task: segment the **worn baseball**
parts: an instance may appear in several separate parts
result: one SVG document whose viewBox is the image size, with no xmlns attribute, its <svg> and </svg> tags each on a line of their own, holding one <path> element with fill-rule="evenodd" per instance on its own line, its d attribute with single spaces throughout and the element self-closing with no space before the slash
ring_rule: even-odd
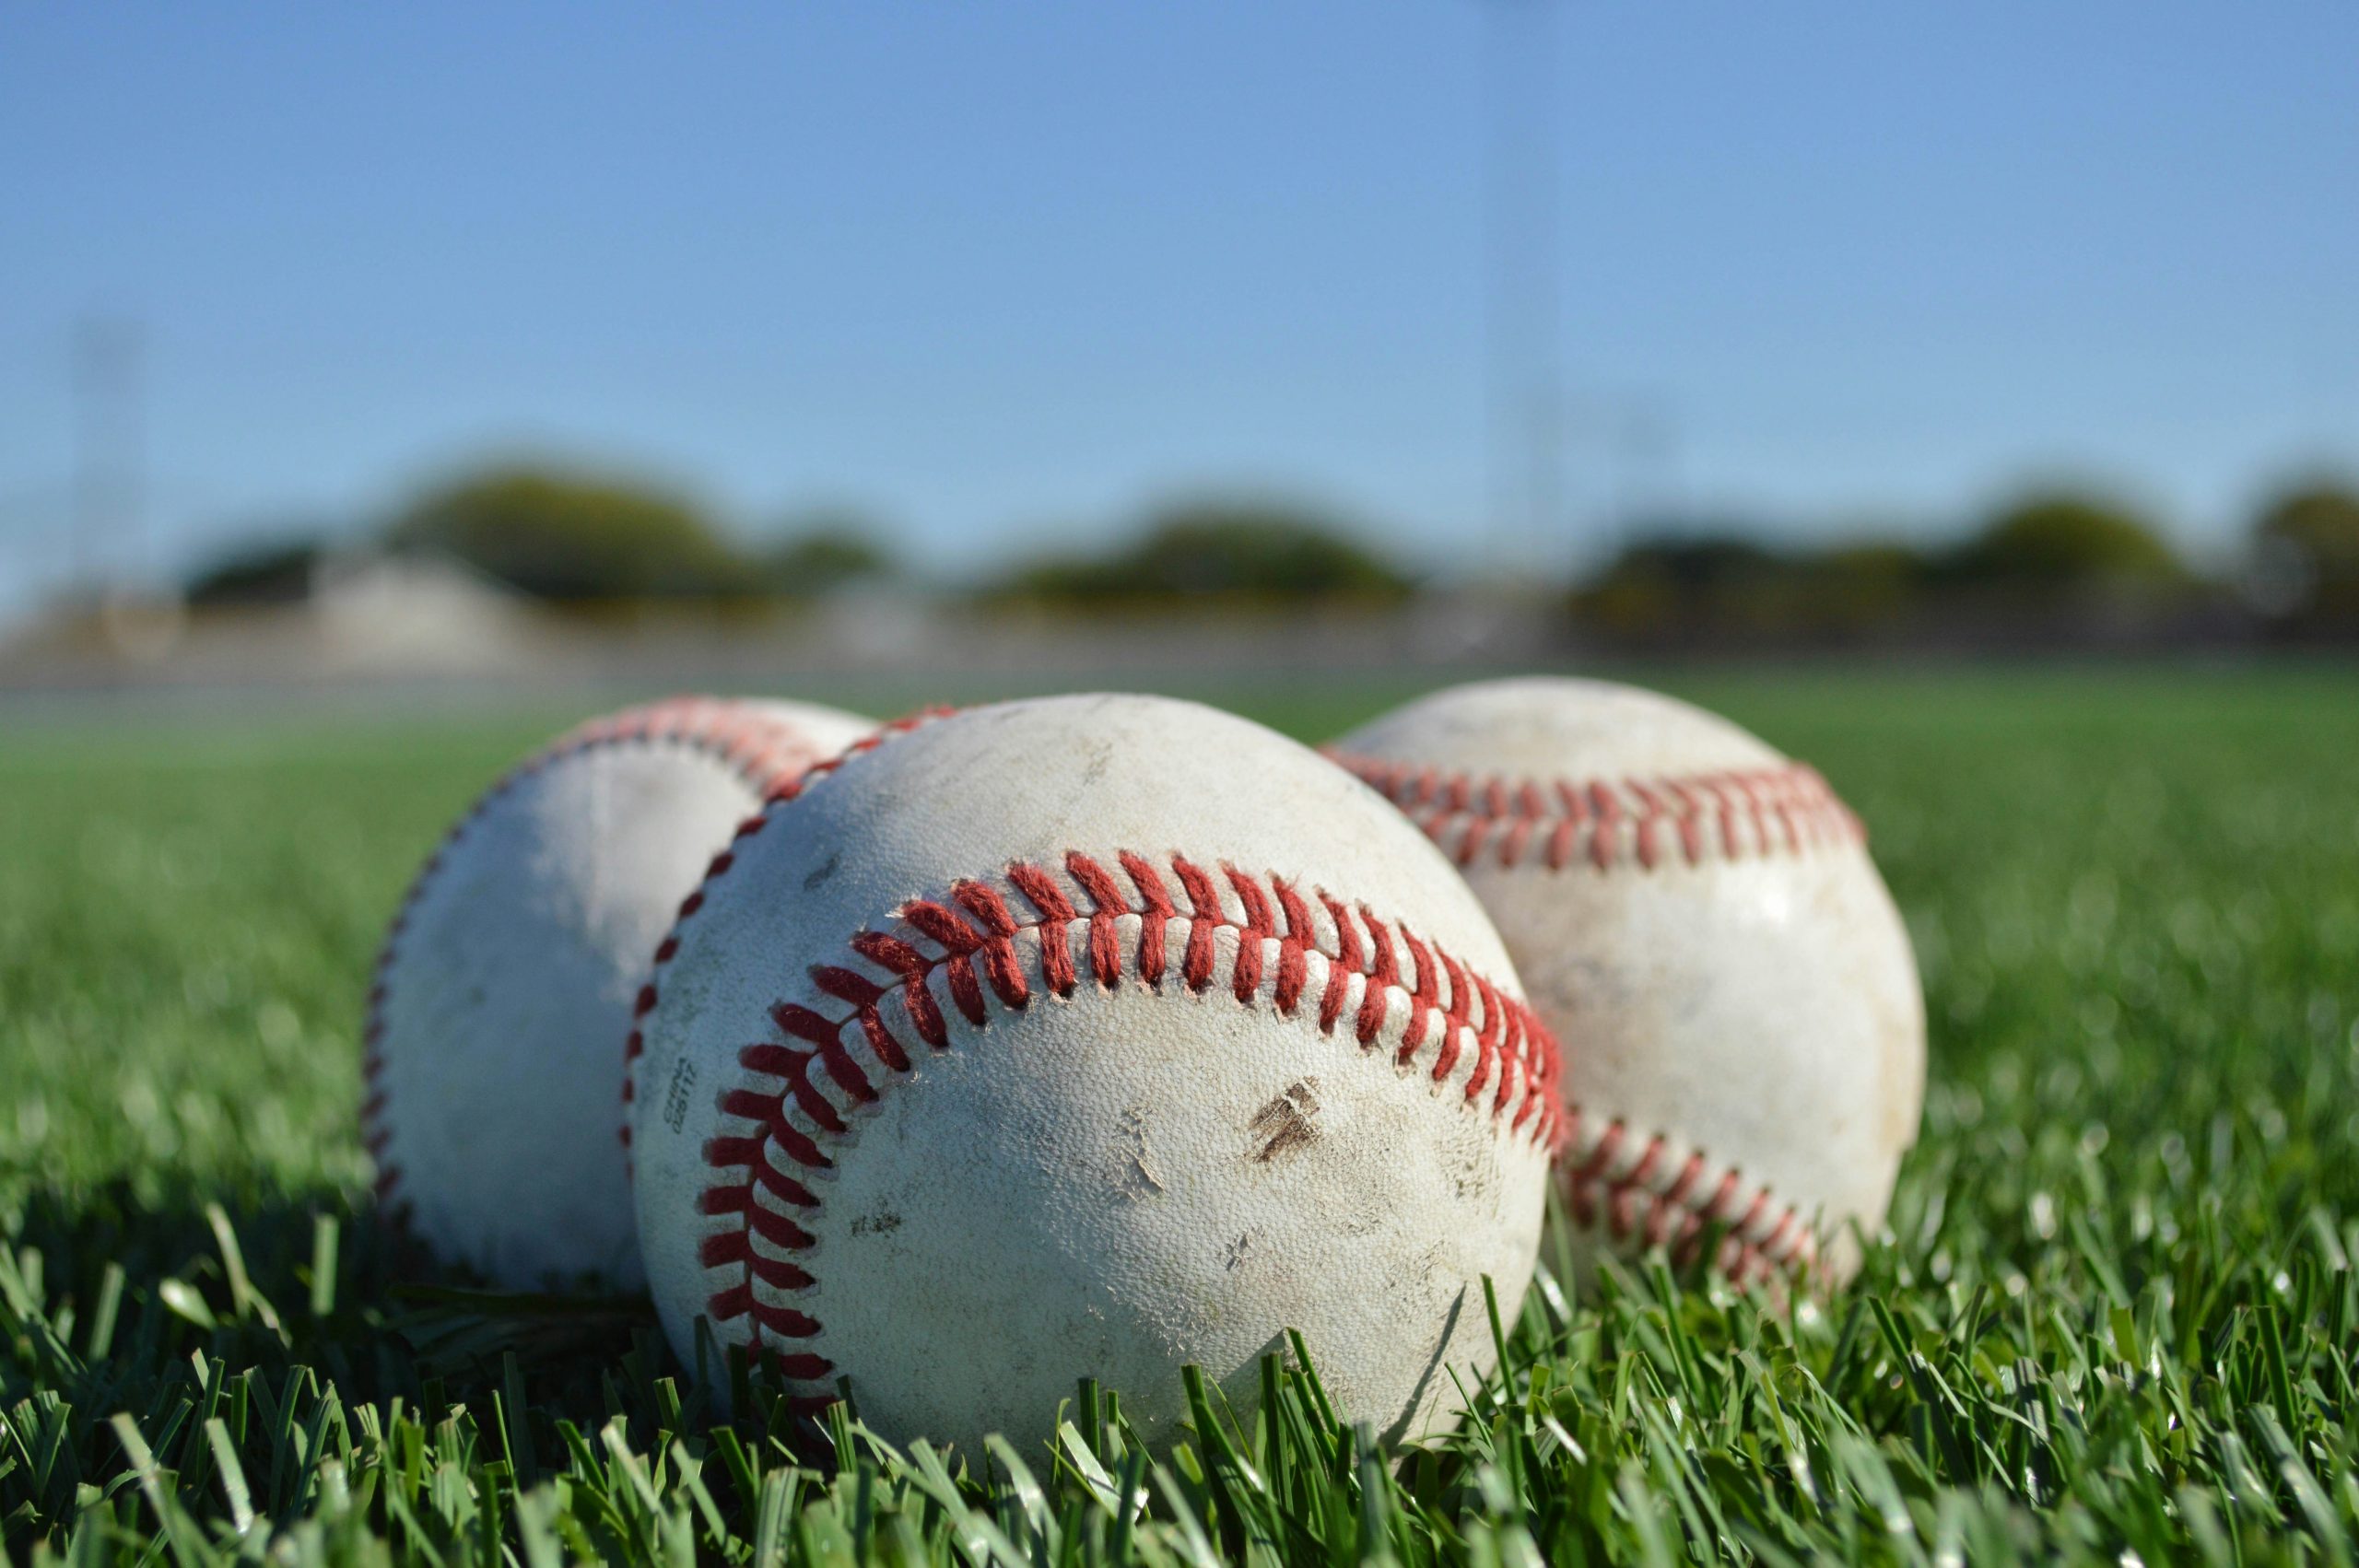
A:
<svg viewBox="0 0 2359 1568">
<path fill-rule="evenodd" d="M 822 1403 L 847 1378 L 863 1420 L 891 1439 L 1042 1441 L 1080 1376 L 1102 1379 L 1152 1442 L 1170 1442 L 1186 1412 L 1180 1367 L 1196 1363 L 1241 1413 L 1258 1404 L 1258 1363 L 1297 1328 L 1336 1403 L 1395 1436 L 1442 1431 L 1494 1360 L 1482 1279 L 1512 1319 L 1533 1267 L 1556 1117 L 1555 1046 L 1532 1016 L 1493 925 L 1446 860 L 1386 804 L 1312 753 L 1253 723 L 1188 702 L 1093 695 L 981 707 L 878 738 L 750 824 L 660 949 L 626 1091 L 650 1289 L 675 1348 L 694 1366 L 699 1319 L 722 1348 L 746 1346 L 803 1398 Z"/>
<path fill-rule="evenodd" d="M 363 1130 L 378 1167 L 379 1199 L 438 1255 L 511 1289 L 540 1288 L 590 1278 L 623 1289 L 640 1281 L 625 1158 L 612 1128 L 624 1043 L 651 950 L 716 851 L 770 793 L 874 728 L 872 721 L 832 709 L 789 703 L 680 699 L 629 709 L 584 724 L 515 767 L 462 817 L 417 876 L 385 940 L 367 1005 Z"/>
<path fill-rule="evenodd" d="M 1496 922 L 1541 1015 L 1568 1046 L 1562 1084 L 1567 1129 L 1559 1177 L 1585 1264 L 1603 1246 L 1625 1255 L 1659 1245 L 1690 1255 L 1716 1237 L 1715 1264 L 1742 1281 L 1781 1278 L 1816 1268 L 1839 1278 L 1858 1263 L 1857 1232 L 1875 1233 L 1921 1112 L 1926 1035 L 1921 990 L 1907 936 L 1853 816 L 1816 773 L 1731 723 L 1685 703 L 1627 686 L 1577 679 L 1522 679 L 1459 686 L 1410 704 L 1337 741 L 1331 751 L 1407 813 L 1455 860 Z"/>
</svg>

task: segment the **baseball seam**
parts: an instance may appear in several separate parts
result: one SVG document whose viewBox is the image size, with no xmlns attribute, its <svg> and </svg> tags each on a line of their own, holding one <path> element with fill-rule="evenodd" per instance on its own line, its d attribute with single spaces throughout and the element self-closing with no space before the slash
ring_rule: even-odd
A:
<svg viewBox="0 0 2359 1568">
<path fill-rule="evenodd" d="M 1815 770 L 1802 763 L 1649 777 L 1538 779 L 1448 770 L 1331 751 L 1330 757 L 1390 800 L 1461 867 L 1471 866 L 1486 854 L 1502 869 L 1532 862 L 1556 872 L 1585 863 L 1602 873 L 1629 867 L 1651 872 L 1675 857 L 1688 865 L 1802 854 L 1865 842 L 1864 827 Z"/>
<path fill-rule="evenodd" d="M 740 846 L 768 825 L 774 808 L 796 799 L 850 762 L 924 724 L 951 714 L 955 709 L 940 706 L 925 708 L 890 721 L 840 751 L 767 790 L 762 808 L 740 823 L 728 844 L 710 860 L 697 887 L 686 896 L 676 911 L 674 922 L 653 954 L 650 976 L 634 1000 L 631 1029 L 625 1043 L 619 1140 L 628 1153 L 633 1140 L 628 1117 L 636 1095 L 636 1066 L 644 1052 L 643 1021 L 658 1003 L 660 974 L 677 953 L 682 927 L 703 908 L 710 885 L 733 868 Z"/>
<path fill-rule="evenodd" d="M 794 784 L 809 766 L 811 748 L 789 727 L 742 701 L 681 696 L 586 721 L 511 766 L 483 792 L 450 829 L 410 883 L 381 944 L 365 1005 L 363 1030 L 363 1100 L 359 1114 L 364 1146 L 378 1167 L 372 1188 L 379 1204 L 391 1206 L 401 1185 L 402 1167 L 384 1162 L 393 1133 L 382 1050 L 392 976 L 408 922 L 451 855 L 481 820 L 513 790 L 550 766 L 589 752 L 630 744 L 674 745 L 716 759 L 738 777 L 758 799 Z"/>
<path fill-rule="evenodd" d="M 706 1304 L 713 1321 L 749 1318 L 754 1354 L 765 1339 L 808 1340 L 822 1331 L 817 1318 L 779 1299 L 816 1282 L 799 1258 L 816 1240 L 794 1217 L 820 1204 L 804 1175 L 833 1165 L 822 1144 L 840 1144 L 880 1088 L 930 1051 L 952 1048 L 953 1013 L 980 1030 L 994 1012 L 1025 1012 L 1041 997 L 1069 1000 L 1090 983 L 1106 992 L 1132 981 L 1161 993 L 1168 982 L 1200 996 L 1222 989 L 1242 1005 L 1264 1005 L 1288 1019 L 1312 1010 L 1323 1034 L 1347 1025 L 1365 1052 L 1387 1044 L 1397 1072 L 1421 1068 L 1438 1084 L 1463 1069 L 1462 1099 L 1516 1135 L 1554 1147 L 1561 1133 L 1557 1046 L 1527 1005 L 1414 931 L 1319 890 L 1307 896 L 1285 878 L 1120 852 L 1116 866 L 1073 850 L 1061 869 L 1016 861 L 993 883 L 959 880 L 943 900 L 917 899 L 897 911 L 903 935 L 865 929 L 849 939 L 847 963 L 813 966 L 804 1001 L 781 1000 L 769 1011 L 780 1038 L 743 1047 L 738 1058 L 748 1082 L 719 1095 L 719 1108 L 739 1129 L 709 1141 L 702 1153 L 716 1177 L 698 1198 L 700 1212 L 739 1220 L 700 1244 L 699 1262 L 722 1277 Z M 822 1384 L 835 1369 L 818 1355 L 771 1351 L 772 1365 L 790 1381 Z M 835 1017 L 808 1002 L 839 1003 Z M 1036 911 L 1019 919 L 1011 898 Z"/>
<path fill-rule="evenodd" d="M 1818 1257 L 1817 1237 L 1797 1207 L 1778 1201 L 1766 1185 L 1748 1184 L 1735 1165 L 1716 1165 L 1702 1150 L 1690 1150 L 1683 1159 L 1667 1135 L 1636 1136 L 1617 1117 L 1589 1136 L 1580 1108 L 1567 1110 L 1568 1135 L 1561 1163 L 1560 1188 L 1576 1223 L 1604 1231 L 1613 1240 L 1663 1246 L 1682 1263 L 1696 1259 L 1711 1226 L 1723 1227 L 1712 1261 L 1714 1268 L 1740 1285 L 1766 1280 L 1777 1272 L 1807 1273 Z"/>
<path fill-rule="evenodd" d="M 1331 749 L 1327 755 L 1391 801 L 1463 869 L 1487 858 L 1496 868 L 1563 872 L 1586 864 L 1601 874 L 1632 868 L 1651 872 L 1675 857 L 1689 866 L 1793 856 L 1864 844 L 1864 826 L 1816 770 L 1801 762 L 1641 778 L 1539 780 L 1387 761 Z M 1668 1134 L 1636 1135 L 1618 1118 L 1597 1123 L 1575 1106 L 1567 1111 L 1560 1187 L 1575 1222 L 1620 1241 L 1664 1246 L 1683 1261 L 1696 1258 L 1713 1225 L 1723 1227 L 1713 1266 L 1739 1284 L 1811 1270 L 1818 1258 L 1818 1240 L 1802 1211 L 1698 1149 L 1684 1154 Z"/>
</svg>

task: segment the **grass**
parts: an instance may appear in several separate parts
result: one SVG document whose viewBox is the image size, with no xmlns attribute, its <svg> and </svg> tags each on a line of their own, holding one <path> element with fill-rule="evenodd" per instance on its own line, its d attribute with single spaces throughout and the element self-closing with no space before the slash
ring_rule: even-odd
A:
<svg viewBox="0 0 2359 1568">
<path fill-rule="evenodd" d="M 371 1214 L 355 1129 L 358 1001 L 376 936 L 416 859 L 486 778 L 558 720 L 345 729 L 20 729 L 0 743 L 0 1539 L 18 1562 L 2347 1562 L 2359 1551 L 2353 1383 L 2359 1373 L 2359 680 L 2330 673 L 1723 680 L 1696 693 L 1820 765 L 1863 813 L 1920 948 L 1933 1023 L 1933 1074 L 1922 1141 L 1906 1166 L 1887 1237 L 1849 1292 L 1791 1312 L 1648 1265 L 1577 1299 L 1545 1285 L 1507 1331 L 1509 1367 L 1449 1443 L 1391 1454 L 1333 1417 L 1312 1372 L 1270 1365 L 1263 1413 L 1239 1425 L 1196 1396 L 1196 1436 L 1158 1464 L 1129 1442 L 1117 1394 L 1078 1385 L 1055 1447 L 959 1456 L 888 1449 L 843 1414 L 802 1432 L 757 1388 L 718 1425 L 638 1302 L 477 1296 L 419 1278 Z M 1400 695 L 1369 690 L 1249 699 L 1252 709 L 1311 735 L 1348 723 Z"/>
</svg>

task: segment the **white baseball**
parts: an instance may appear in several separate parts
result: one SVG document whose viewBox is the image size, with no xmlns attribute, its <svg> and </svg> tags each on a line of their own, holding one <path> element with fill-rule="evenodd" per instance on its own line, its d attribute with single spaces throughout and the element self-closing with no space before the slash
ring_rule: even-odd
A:
<svg viewBox="0 0 2359 1568">
<path fill-rule="evenodd" d="M 1567 1133 L 1560 1176 L 1586 1264 L 1602 1244 L 1626 1255 L 1658 1243 L 1690 1252 L 1718 1228 L 1718 1266 L 1741 1280 L 1820 1268 L 1839 1278 L 1858 1262 L 1851 1222 L 1873 1235 L 1922 1111 L 1925 1039 L 1922 995 L 1907 936 L 1852 816 L 1816 774 L 1723 720 L 1658 694 L 1591 680 L 1527 679 L 1463 685 L 1412 703 L 1336 742 L 1331 751 L 1415 819 L 1457 862 L 1497 923 L 1540 1012 L 1563 1042 Z"/>
<path fill-rule="evenodd" d="M 613 1126 L 624 1044 L 651 950 L 717 849 L 769 793 L 875 728 L 868 720 L 810 705 L 687 698 L 634 708 L 584 724 L 515 767 L 460 820 L 417 876 L 387 936 L 367 1007 L 363 1133 L 377 1164 L 379 1198 L 437 1253 L 511 1289 L 536 1288 L 592 1277 L 623 1289 L 640 1282 L 627 1168 Z"/>
<path fill-rule="evenodd" d="M 1459 1416 L 1453 1373 L 1471 1387 L 1494 1362 L 1480 1279 L 1515 1313 L 1534 1262 L 1555 1118 L 1552 1043 L 1530 1015 L 1496 932 L 1448 862 L 1383 802 L 1309 751 L 1246 720 L 1172 699 L 1095 695 L 981 707 L 886 738 L 767 810 L 664 943 L 628 1091 L 641 1241 L 653 1295 L 675 1346 L 691 1359 L 700 1316 L 722 1346 L 752 1346 L 801 1398 L 823 1403 L 847 1376 L 863 1419 L 889 1438 L 951 1441 L 971 1455 L 986 1433 L 1038 1442 L 1084 1375 L 1120 1389 L 1143 1433 L 1169 1442 L 1185 1412 L 1180 1367 L 1198 1363 L 1241 1413 L 1258 1403 L 1258 1362 L 1297 1328 L 1338 1404 L 1397 1435 L 1443 1430 Z"/>
</svg>

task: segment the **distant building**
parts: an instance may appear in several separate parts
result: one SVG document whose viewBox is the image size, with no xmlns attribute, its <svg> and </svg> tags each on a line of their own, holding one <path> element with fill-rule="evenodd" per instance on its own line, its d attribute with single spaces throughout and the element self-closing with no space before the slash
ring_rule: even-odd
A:
<svg viewBox="0 0 2359 1568">
<path fill-rule="evenodd" d="M 500 674 L 530 661 L 547 643 L 544 614 L 507 587 L 450 557 L 431 554 L 372 552 L 323 556 L 312 570 L 310 595 L 298 608 L 307 618 L 325 674 Z"/>
<path fill-rule="evenodd" d="M 265 685 L 323 680 L 493 677 L 530 673 L 561 655 L 564 639 L 543 611 L 504 586 L 452 559 L 434 554 L 357 551 L 319 556 L 254 591 L 209 593 L 185 607 L 178 599 L 81 598 L 57 603 L 0 639 L 0 687 L 71 689 L 120 684 Z"/>
</svg>

